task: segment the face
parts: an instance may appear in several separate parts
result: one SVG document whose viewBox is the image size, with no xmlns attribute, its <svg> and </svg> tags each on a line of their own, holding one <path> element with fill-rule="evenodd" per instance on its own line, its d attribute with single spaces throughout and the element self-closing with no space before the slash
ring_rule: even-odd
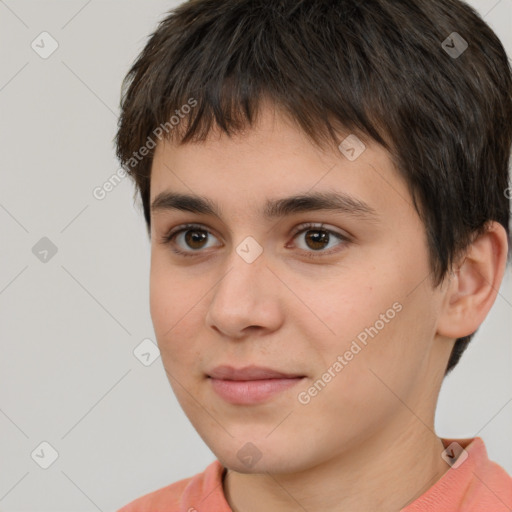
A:
<svg viewBox="0 0 512 512">
<path fill-rule="evenodd" d="M 344 153 L 336 148 L 322 151 L 311 144 L 298 128 L 272 108 L 266 107 L 254 128 L 231 139 L 216 132 L 205 142 L 178 146 L 166 141 L 156 148 L 151 175 L 151 203 L 158 199 L 159 206 L 152 211 L 150 298 L 151 315 L 164 367 L 180 405 L 201 437 L 224 465 L 239 472 L 301 471 L 335 457 L 356 454 L 372 440 L 395 437 L 398 429 L 418 428 L 417 416 L 431 419 L 447 351 L 440 350 L 435 328 L 442 300 L 441 293 L 432 288 L 424 227 L 413 207 L 406 187 L 383 148 L 369 144 L 357 158 L 358 149 Z M 210 377 L 220 364 L 240 369 L 252 366 L 270 368 L 289 377 L 260 380 L 265 374 L 238 376 L 238 381 Z M 317 201 L 274 203 L 298 195 L 334 194 L 344 198 L 337 208 L 324 209 Z M 199 196 L 216 206 L 217 214 L 196 208 L 192 202 L 171 201 L 167 193 Z M 403 403 L 414 404 L 414 415 Z"/>
</svg>

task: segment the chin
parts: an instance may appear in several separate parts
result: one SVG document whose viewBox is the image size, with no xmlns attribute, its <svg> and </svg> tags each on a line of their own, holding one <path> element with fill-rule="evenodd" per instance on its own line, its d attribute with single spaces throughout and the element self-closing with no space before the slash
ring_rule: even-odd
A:
<svg viewBox="0 0 512 512">
<path fill-rule="evenodd" d="M 221 450 L 214 451 L 214 453 L 223 466 L 233 471 L 245 474 L 256 474 L 263 473 L 280 474 L 297 472 L 307 468 L 305 461 L 295 459 L 289 455 L 298 451 L 296 449 L 288 448 L 281 443 L 279 446 L 269 446 L 263 447 L 261 442 L 252 443 L 249 441 L 238 446 L 241 443 L 234 443 L 233 451 Z"/>
</svg>

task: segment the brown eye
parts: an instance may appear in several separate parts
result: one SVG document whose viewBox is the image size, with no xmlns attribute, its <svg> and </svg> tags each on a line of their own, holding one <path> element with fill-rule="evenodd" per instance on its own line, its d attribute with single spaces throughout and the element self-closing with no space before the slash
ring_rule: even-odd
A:
<svg viewBox="0 0 512 512">
<path fill-rule="evenodd" d="M 185 233 L 184 240 L 188 247 L 196 250 L 198 249 L 202 249 L 207 238 L 207 232 L 203 230 L 194 229 L 196 230 L 187 230 Z"/>
<path fill-rule="evenodd" d="M 192 224 L 184 225 L 172 230 L 162 238 L 162 243 L 170 245 L 173 251 L 178 254 L 186 256 L 194 256 L 203 252 L 202 249 L 206 248 L 210 237 L 211 232 L 198 225 Z"/>
<path fill-rule="evenodd" d="M 349 241 L 349 238 L 339 233 L 323 227 L 323 224 L 318 225 L 312 224 L 304 224 L 299 227 L 294 236 L 294 239 L 304 240 L 304 246 L 299 246 L 304 252 L 306 256 L 311 258 L 331 255 L 335 252 L 339 252 Z M 327 250 L 323 250 L 330 247 L 328 246 L 337 240 L 340 242 L 337 245 L 343 246 L 341 249 Z M 302 237 L 305 232 L 306 236 Z"/>
<path fill-rule="evenodd" d="M 317 250 L 322 249 L 330 242 L 330 237 L 328 231 L 324 230 L 313 229 L 306 232 L 307 234 L 305 239 L 308 246 L 312 249 Z"/>
</svg>

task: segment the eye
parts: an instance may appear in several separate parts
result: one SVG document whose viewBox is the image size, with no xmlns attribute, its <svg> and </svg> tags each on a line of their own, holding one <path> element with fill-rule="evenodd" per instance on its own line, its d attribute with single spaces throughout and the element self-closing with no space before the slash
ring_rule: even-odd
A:
<svg viewBox="0 0 512 512">
<path fill-rule="evenodd" d="M 306 232 L 305 242 L 306 246 L 304 250 L 306 251 L 306 257 L 314 258 L 329 255 L 335 252 L 339 252 L 339 250 L 331 250 L 325 251 L 324 249 L 329 246 L 333 238 L 341 242 L 336 245 L 344 245 L 349 242 L 349 238 L 343 234 L 324 228 L 324 224 L 317 224 L 307 223 L 298 227 L 293 237 L 296 238 Z M 312 248 L 313 252 L 307 250 Z"/>
<path fill-rule="evenodd" d="M 201 225 L 193 224 L 188 224 L 186 225 L 180 226 L 166 234 L 162 240 L 162 243 L 170 245 L 174 253 L 185 256 L 195 256 L 194 252 L 198 252 L 208 246 L 205 243 L 208 239 L 210 232 L 202 227 Z M 187 244 L 189 248 L 192 248 L 192 252 L 180 250 L 175 248 L 176 244 L 175 240 L 182 241 Z"/>
</svg>

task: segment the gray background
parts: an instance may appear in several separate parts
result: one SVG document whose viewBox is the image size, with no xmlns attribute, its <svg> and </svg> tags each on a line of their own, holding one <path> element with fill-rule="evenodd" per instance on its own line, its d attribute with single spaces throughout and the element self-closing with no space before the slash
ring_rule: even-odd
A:
<svg viewBox="0 0 512 512">
<path fill-rule="evenodd" d="M 149 313 L 149 246 L 139 202 L 133 202 L 134 187 L 127 177 L 102 200 L 95 199 L 92 192 L 119 169 L 113 150 L 121 81 L 159 19 L 178 1 L 24 1 L 0 0 L 0 138 L 1 142 L 0 243 L 0 511 L 112 511 L 141 495 L 203 470 L 215 458 L 188 422 L 173 395 L 159 357 L 147 367 L 132 352 L 145 339 L 155 340 Z M 491 458 L 512 474 L 512 426 L 511 272 L 509 268 L 497 302 L 454 373 L 446 380 L 441 393 L 435 426 L 441 437 L 483 437 Z M 471 2 L 482 14 L 512 54 L 512 0 L 475 0 Z M 49 32 L 60 46 L 45 60 L 30 47 L 43 30 Z M 33 254 L 33 247 L 45 236 L 57 247 L 56 255 Z M 45 441 L 55 448 L 59 456 L 47 470 L 39 466 L 50 461 L 50 450 L 40 443 Z"/>
</svg>

